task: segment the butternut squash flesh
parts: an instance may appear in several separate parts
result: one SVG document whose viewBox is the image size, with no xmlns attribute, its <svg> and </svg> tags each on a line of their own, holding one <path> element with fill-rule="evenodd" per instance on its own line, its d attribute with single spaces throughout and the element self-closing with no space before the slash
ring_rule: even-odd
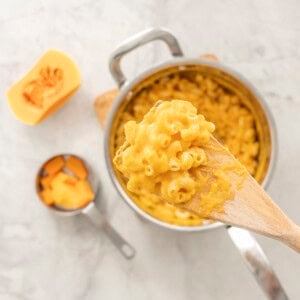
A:
<svg viewBox="0 0 300 300">
<path fill-rule="evenodd" d="M 59 171 L 63 168 L 65 163 L 62 157 L 61 156 L 57 156 L 46 163 L 44 167 L 44 170 L 47 172 L 48 176 L 56 174 Z"/>
<path fill-rule="evenodd" d="M 57 205 L 64 208 L 69 209 L 74 209 L 85 206 L 88 203 L 95 197 L 88 182 L 76 178 L 70 175 L 66 174 L 62 172 L 58 172 L 55 176 L 50 185 L 50 189 L 42 191 L 51 191 L 49 199 L 43 195 L 41 196 L 46 204 L 52 201 Z"/>
<path fill-rule="evenodd" d="M 43 55 L 32 69 L 19 81 L 9 88 L 7 95 L 8 102 L 11 109 L 16 117 L 28 125 L 35 125 L 56 111 L 69 100 L 70 96 L 77 90 L 81 82 L 79 70 L 73 61 L 65 54 L 56 50 L 49 50 Z"/>
<path fill-rule="evenodd" d="M 88 172 L 84 165 L 82 161 L 77 158 L 73 156 L 70 156 L 66 161 L 66 167 L 76 176 L 82 180 L 85 180 L 87 177 Z"/>
</svg>

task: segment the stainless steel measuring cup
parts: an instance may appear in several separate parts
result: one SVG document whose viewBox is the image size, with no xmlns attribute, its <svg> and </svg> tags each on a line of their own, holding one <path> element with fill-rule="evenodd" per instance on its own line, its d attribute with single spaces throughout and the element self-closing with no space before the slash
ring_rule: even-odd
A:
<svg viewBox="0 0 300 300">
<path fill-rule="evenodd" d="M 36 179 L 36 191 L 41 202 L 52 212 L 60 216 L 66 217 L 71 216 L 82 214 L 86 216 L 97 228 L 101 229 L 126 259 L 131 259 L 135 256 L 136 250 L 126 241 L 120 235 L 110 224 L 107 220 L 105 216 L 96 208 L 95 203 L 99 197 L 99 182 L 89 165 L 82 158 L 72 154 L 61 154 L 52 157 L 42 164 L 37 174 Z M 40 183 L 40 179 L 45 173 L 44 167 L 46 163 L 53 159 L 57 157 L 61 157 L 66 158 L 70 156 L 73 156 L 82 161 L 87 169 L 88 171 L 88 181 L 93 191 L 95 196 L 93 200 L 86 205 L 86 206 L 74 209 L 65 209 L 62 207 L 53 205 L 49 206 L 44 203 L 41 198 L 40 193 L 43 189 Z"/>
</svg>

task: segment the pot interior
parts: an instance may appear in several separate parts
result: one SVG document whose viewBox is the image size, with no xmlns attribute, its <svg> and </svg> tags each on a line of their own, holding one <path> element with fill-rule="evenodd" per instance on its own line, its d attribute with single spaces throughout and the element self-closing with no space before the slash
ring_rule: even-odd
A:
<svg viewBox="0 0 300 300">
<path fill-rule="evenodd" d="M 202 114 L 210 121 L 214 122 L 221 129 L 216 134 L 217 138 L 226 145 L 239 158 L 241 162 L 245 161 L 245 165 L 259 183 L 263 184 L 270 169 L 272 150 L 272 141 L 270 121 L 259 97 L 239 75 L 235 76 L 214 64 L 206 64 L 185 63 L 161 67 L 145 74 L 124 89 L 119 100 L 119 105 L 113 117 L 110 133 L 110 156 L 111 160 L 124 139 L 123 125 L 130 120 L 140 121 L 144 115 L 157 100 L 165 100 L 180 99 L 190 101 L 198 107 L 198 113 Z M 164 203 L 153 203 L 149 200 L 140 199 L 126 190 L 126 179 L 114 168 L 112 169 L 120 187 L 126 194 L 126 200 L 132 202 L 149 215 L 163 222 L 178 226 L 198 226 L 208 224 L 212 221 L 204 220 L 195 215 Z M 237 116 L 229 122 L 233 115 Z M 251 124 L 247 127 L 244 122 Z M 216 112 L 211 114 L 210 109 Z M 245 137 L 250 136 L 245 142 Z M 218 108 L 218 116 L 216 108 Z"/>
</svg>

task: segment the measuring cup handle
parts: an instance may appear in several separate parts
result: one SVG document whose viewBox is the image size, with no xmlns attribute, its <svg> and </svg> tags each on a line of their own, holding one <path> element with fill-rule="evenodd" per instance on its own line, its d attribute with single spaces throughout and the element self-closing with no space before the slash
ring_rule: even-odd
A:
<svg viewBox="0 0 300 300">
<path fill-rule="evenodd" d="M 276 300 L 288 300 L 288 297 L 285 292 L 271 266 L 265 254 L 258 243 L 252 235 L 246 230 L 234 227 L 227 226 L 227 230 L 230 237 L 242 256 L 248 268 L 254 276 L 257 282 L 265 293 L 269 299 Z"/>
<path fill-rule="evenodd" d="M 113 77 L 117 83 L 120 88 L 126 81 L 126 79 L 120 67 L 120 62 L 123 56 L 128 53 L 137 48 L 145 44 L 155 40 L 161 40 L 166 43 L 171 53 L 174 57 L 183 56 L 182 51 L 177 40 L 171 33 L 164 29 L 157 29 L 153 28 L 141 32 L 128 39 L 123 43 L 117 47 L 110 57 L 109 63 L 110 71 Z"/>
<path fill-rule="evenodd" d="M 82 211 L 90 220 L 94 225 L 102 229 L 111 241 L 117 248 L 126 259 L 132 259 L 135 255 L 136 252 L 134 248 L 125 240 L 121 236 L 109 223 L 106 219 L 95 206 L 93 202 Z"/>
<path fill-rule="evenodd" d="M 135 256 L 136 252 L 134 248 L 124 240 L 114 228 L 106 221 L 103 224 L 103 229 L 108 237 L 114 245 L 118 248 L 125 258 L 130 259 L 131 259 Z"/>
</svg>

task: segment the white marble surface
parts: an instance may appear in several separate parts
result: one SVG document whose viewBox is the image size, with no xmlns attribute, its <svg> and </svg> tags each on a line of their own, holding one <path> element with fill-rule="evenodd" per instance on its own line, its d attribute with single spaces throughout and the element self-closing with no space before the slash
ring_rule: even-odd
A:
<svg viewBox="0 0 300 300">
<path fill-rule="evenodd" d="M 279 204 L 296 222 L 300 223 L 300 157 L 300 117 L 300 2 L 296 0 L 282 1 L 278 0 L 252 1 L 225 0 L 181 1 L 145 1 L 47 0 L 33 1 L 11 0 L 0 2 L 0 90 L 2 97 L 0 110 L 0 299 L 10 300 L 23 299 L 45 300 L 94 299 L 171 299 L 175 300 L 194 299 L 264 299 L 263 294 L 246 268 L 223 228 L 205 233 L 182 234 L 161 229 L 138 219 L 120 199 L 109 182 L 102 155 L 102 137 L 93 108 L 93 101 L 97 94 L 115 86 L 108 70 L 108 56 L 117 44 L 131 35 L 150 26 L 163 26 L 169 28 L 178 38 L 186 55 L 195 56 L 207 52 L 214 52 L 227 64 L 242 73 L 254 83 L 265 97 L 275 118 L 279 139 L 277 167 L 269 191 Z M 82 217 L 63 219 L 51 215 L 37 200 L 34 190 L 34 179 L 37 168 L 45 159 L 57 152 L 72 152 L 83 156 L 92 163 L 102 180 L 103 201 L 107 201 L 107 211 L 112 224 L 137 248 L 138 254 L 133 261 L 125 261 L 102 233 L 96 230 Z M 5 90 L 32 65 L 37 58 L 48 48 L 57 48 L 69 53 L 77 62 L 82 73 L 83 83 L 73 100 L 55 115 L 37 127 L 27 127 L 15 119 L 9 110 L 5 98 Z M 300 299 L 300 256 L 279 243 L 263 237 L 258 238 L 291 299 Z M 166 49 L 160 43 L 145 48 L 129 56 L 125 63 L 129 77 L 143 68 L 168 56 Z"/>
</svg>

